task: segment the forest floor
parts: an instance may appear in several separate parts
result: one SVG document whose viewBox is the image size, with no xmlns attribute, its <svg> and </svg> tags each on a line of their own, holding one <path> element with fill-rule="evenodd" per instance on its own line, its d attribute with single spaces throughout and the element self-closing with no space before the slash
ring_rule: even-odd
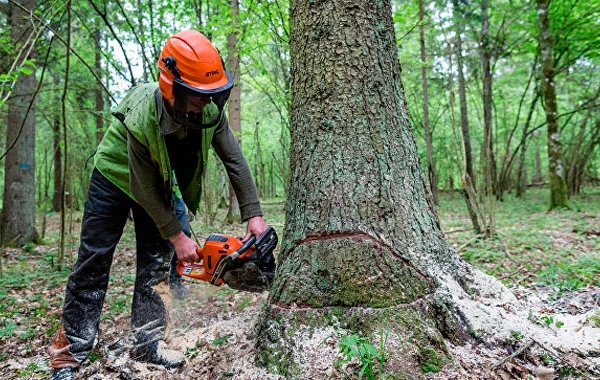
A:
<svg viewBox="0 0 600 380">
<path fill-rule="evenodd" d="M 498 238 L 481 241 L 474 238 L 461 196 L 457 193 L 443 193 L 440 200 L 439 217 L 447 238 L 458 253 L 475 267 L 497 278 L 523 296 L 534 296 L 541 301 L 535 313 L 553 312 L 568 318 L 583 318 L 600 329 L 600 190 L 595 188 L 571 201 L 572 210 L 546 212 L 548 191 L 531 189 L 522 200 L 508 194 L 505 201 L 494 204 Z M 132 227 L 129 223 L 115 254 L 110 283 L 100 327 L 101 331 L 98 344 L 78 374 L 78 378 L 97 379 L 278 379 L 282 378 L 254 366 L 254 325 L 269 294 L 236 292 L 226 286 L 216 287 L 195 281 L 185 281 L 191 292 L 190 298 L 173 302 L 169 345 L 186 353 L 188 364 L 180 371 L 168 371 L 160 367 L 138 363 L 129 359 L 128 352 L 132 339 L 128 329 L 135 268 L 135 257 Z M 47 379 L 50 370 L 45 350 L 57 329 L 68 269 L 58 269 L 57 256 L 59 215 L 48 215 L 44 229 L 46 245 L 28 246 L 21 249 L 4 249 L 1 256 L 0 297 L 0 379 Z M 582 355 L 558 358 L 538 347 L 525 350 L 519 332 L 514 331 L 514 346 L 497 349 L 486 347 L 464 350 L 459 347 L 452 350 L 456 360 L 437 373 L 425 374 L 422 378 L 451 379 L 513 379 L 594 378 L 595 364 Z M 245 226 L 223 224 L 222 209 L 213 221 L 195 220 L 192 225 L 200 242 L 212 231 L 243 236 Z M 356 361 L 339 368 L 331 361 L 315 366 L 313 379 L 356 379 L 359 367 Z M 282 234 L 284 220 L 284 203 L 280 201 L 264 202 L 266 220 Z M 79 213 L 67 218 L 67 267 L 75 260 Z M 550 334 L 562 326 L 561 318 L 543 320 Z"/>
</svg>

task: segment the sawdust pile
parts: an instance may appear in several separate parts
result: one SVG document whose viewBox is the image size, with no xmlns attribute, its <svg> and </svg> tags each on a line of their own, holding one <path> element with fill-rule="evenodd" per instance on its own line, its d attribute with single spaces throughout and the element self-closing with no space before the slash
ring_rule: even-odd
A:
<svg viewBox="0 0 600 380">
<path fill-rule="evenodd" d="M 512 289 L 513 299 L 493 298 L 499 294 L 492 291 L 469 301 L 474 305 L 480 305 L 479 310 L 472 310 L 475 325 L 491 344 L 469 344 L 462 346 L 449 345 L 449 349 L 455 360 L 443 367 L 440 373 L 426 375 L 430 379 L 497 379 L 526 378 L 531 375 L 538 379 L 554 379 L 566 368 L 585 379 L 585 373 L 597 373 L 600 369 L 600 356 L 577 355 L 577 350 L 589 352 L 587 345 L 600 346 L 600 331 L 591 320 L 591 316 L 598 308 L 600 300 L 600 289 L 581 289 L 556 298 L 551 288 L 545 287 Z M 169 343 L 170 347 L 187 353 L 188 362 L 184 369 L 168 371 L 160 367 L 135 362 L 127 358 L 126 341 L 112 347 L 104 345 L 108 363 L 94 363 L 84 368 L 81 375 L 93 379 L 284 379 L 254 366 L 254 326 L 268 295 L 232 291 L 226 287 L 216 288 L 200 283 L 193 283 L 191 299 L 176 302 L 171 315 L 173 327 Z M 346 379 L 348 375 L 357 374 L 360 368 L 357 362 L 351 362 L 340 368 L 332 365 L 339 356 L 336 339 L 325 331 L 317 334 L 313 331 L 297 335 L 296 341 L 313 369 L 302 377 L 306 379 Z M 477 281 L 485 281 L 488 277 L 482 274 Z M 528 319 L 533 323 L 522 323 Z M 543 321 L 553 321 L 549 325 Z"/>
</svg>

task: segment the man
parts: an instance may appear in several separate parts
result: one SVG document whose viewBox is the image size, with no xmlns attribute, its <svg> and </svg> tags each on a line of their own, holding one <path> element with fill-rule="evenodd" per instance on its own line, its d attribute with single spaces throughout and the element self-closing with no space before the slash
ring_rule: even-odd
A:
<svg viewBox="0 0 600 380">
<path fill-rule="evenodd" d="M 185 364 L 185 355 L 166 348 L 164 341 L 168 316 L 170 262 L 173 248 L 178 260 L 188 263 L 198 262 L 197 244 L 189 238 L 176 214 L 181 215 L 182 199 L 193 214 L 197 211 L 200 199 L 202 179 L 210 145 L 214 149 L 226 168 L 239 202 L 242 220 L 247 221 L 246 241 L 251 235 L 259 236 L 268 228 L 263 218 L 254 183 L 247 163 L 229 126 L 223 110 L 234 82 L 224 67 L 218 52 L 205 36 L 195 31 L 183 31 L 168 38 L 158 61 L 160 72 L 158 83 L 139 85 L 131 90 L 113 114 L 117 118 L 110 126 L 96 152 L 89 192 L 82 221 L 81 238 L 77 261 L 68 279 L 60 328 L 47 351 L 53 368 L 52 379 L 73 379 L 77 369 L 92 350 L 97 333 L 114 250 L 121 236 L 130 208 L 133 215 L 136 236 L 137 270 L 132 306 L 131 327 L 136 341 L 130 355 L 133 359 L 173 368 Z"/>
</svg>

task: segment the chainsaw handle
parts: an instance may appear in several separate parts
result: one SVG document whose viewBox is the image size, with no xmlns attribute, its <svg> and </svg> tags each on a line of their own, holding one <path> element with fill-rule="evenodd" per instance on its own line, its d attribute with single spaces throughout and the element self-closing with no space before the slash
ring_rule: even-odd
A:
<svg viewBox="0 0 600 380">
<path fill-rule="evenodd" d="M 241 247 L 239 247 L 236 251 L 229 255 L 224 258 L 224 261 L 226 258 L 229 262 L 235 260 L 247 250 L 255 243 L 256 239 L 256 238 L 253 234 L 247 241 L 243 243 Z"/>
<path fill-rule="evenodd" d="M 241 254 L 243 253 L 247 250 L 254 244 L 256 240 L 256 236 L 252 235 L 251 235 L 249 239 L 245 242 L 244 242 L 242 246 L 235 251 L 239 254 Z"/>
</svg>

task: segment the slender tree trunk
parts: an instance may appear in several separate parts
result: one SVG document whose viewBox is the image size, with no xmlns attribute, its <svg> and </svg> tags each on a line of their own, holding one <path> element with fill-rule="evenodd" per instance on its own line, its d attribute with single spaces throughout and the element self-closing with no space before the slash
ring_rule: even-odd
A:
<svg viewBox="0 0 600 380">
<path fill-rule="evenodd" d="M 241 90 L 239 60 L 239 54 L 237 45 L 238 41 L 237 32 L 237 19 L 239 12 L 239 4 L 238 0 L 230 0 L 230 6 L 232 17 L 233 32 L 229 33 L 227 40 L 228 52 L 228 68 L 233 76 L 235 84 L 231 91 L 229 102 L 229 124 L 233 132 L 236 136 L 241 147 Z M 231 223 L 240 221 L 240 214 L 238 200 L 230 183 L 229 186 L 229 209 L 226 218 L 227 222 Z"/>
<path fill-rule="evenodd" d="M 535 105 L 539 97 L 537 89 L 530 90 L 531 84 L 535 84 L 535 74 L 537 71 L 538 61 L 537 55 L 533 61 L 528 80 L 519 101 L 515 121 L 505 142 L 505 147 L 498 176 L 498 199 L 503 199 L 503 193 L 511 187 L 509 183 L 515 158 L 519 154 L 517 162 L 517 169 L 516 182 L 515 186 L 517 197 L 519 197 L 524 189 L 525 177 L 521 178 L 526 175 L 525 159 L 526 155 L 527 141 L 530 135 L 529 130 L 532 115 L 535 110 Z M 528 96 L 532 97 L 524 126 L 521 126 L 520 117 L 525 100 Z M 518 147 L 511 152 L 513 137 L 520 128 L 522 132 Z"/>
<path fill-rule="evenodd" d="M 568 208 L 568 196 L 567 189 L 564 177 L 565 173 L 562 154 L 562 146 L 560 138 L 560 130 L 558 124 L 558 113 L 555 88 L 556 84 L 554 80 L 553 41 L 552 33 L 550 27 L 549 0 L 537 0 L 538 10 L 539 38 L 542 72 L 542 88 L 546 115 L 547 131 L 547 140 L 550 194 L 550 202 L 549 209 L 562 208 Z"/>
<path fill-rule="evenodd" d="M 99 144 L 104 135 L 104 125 L 103 121 L 104 103 L 104 94 L 102 86 L 99 83 L 94 90 L 96 110 L 94 117 L 96 128 L 96 143 Z M 102 71 L 102 66 L 101 51 L 102 47 L 101 42 L 102 34 L 99 28 L 94 31 L 94 46 L 95 50 L 94 57 L 94 67 L 98 76 L 103 78 Z M 144 70 L 144 74 L 146 77 L 146 70 Z"/>
<path fill-rule="evenodd" d="M 484 213 L 485 221 L 484 226 L 484 233 L 485 237 L 492 237 L 496 235 L 495 220 L 495 207 L 496 197 L 499 195 L 497 187 L 497 175 L 494 151 L 493 136 L 492 111 L 492 75 L 490 66 L 492 53 L 491 51 L 489 29 L 489 16 L 488 14 L 489 4 L 488 0 L 482 0 L 481 4 L 482 18 L 481 40 L 480 44 L 482 67 L 482 82 L 483 86 L 482 90 L 484 121 L 484 140 L 482 150 L 482 163 L 481 167 L 483 172 L 481 195 L 486 199 L 482 202 L 486 209 Z"/>
<path fill-rule="evenodd" d="M 63 175 L 62 164 L 61 133 L 61 125 L 62 127 L 60 111 L 56 108 L 53 112 L 52 134 L 53 138 L 53 186 L 54 188 L 52 200 L 52 210 L 59 213 L 62 209 L 63 203 L 62 198 L 64 193 L 62 175 Z M 60 78 L 58 73 L 54 73 L 54 85 L 57 90 L 60 84 Z M 60 97 L 56 96 L 57 105 L 60 101 Z"/>
<path fill-rule="evenodd" d="M 453 0 L 453 8 L 456 32 L 456 49 L 459 95 L 461 130 L 464 153 L 465 172 L 463 173 L 462 180 L 463 193 L 466 202 L 467 208 L 475 234 L 481 234 L 482 230 L 477 210 L 477 196 L 476 179 L 474 174 L 472 153 L 466 94 L 466 82 L 464 76 L 464 67 L 462 55 L 462 46 L 463 18 L 460 12 L 460 6 L 458 0 Z"/>
<path fill-rule="evenodd" d="M 539 96 L 539 92 L 536 88 L 526 119 L 521 140 L 522 142 L 520 150 L 520 155 L 518 168 L 517 173 L 517 177 L 516 196 L 521 197 L 525 193 L 527 185 L 526 170 L 526 165 L 525 161 L 528 144 L 527 143 L 529 139 L 533 140 L 533 137 L 528 137 L 529 133 L 529 129 Z M 539 152 L 539 149 L 536 151 Z"/>
<path fill-rule="evenodd" d="M 437 204 L 438 200 L 437 177 L 433 160 L 432 136 L 429 117 L 427 71 L 427 60 L 425 46 L 425 12 L 423 0 L 419 0 L 419 16 L 420 24 L 419 33 L 421 62 L 421 74 L 423 94 L 423 123 L 425 134 L 427 163 L 429 183 L 434 203 Z"/>
<path fill-rule="evenodd" d="M 578 194 L 581 184 L 581 177 L 588 160 L 584 157 L 587 151 L 587 147 L 594 139 L 595 132 L 594 127 L 588 128 L 588 125 L 594 124 L 591 121 L 593 112 L 597 106 L 597 101 L 600 96 L 600 89 L 599 87 L 590 101 L 588 109 L 580 123 L 578 134 L 572 139 L 570 148 L 564 161 L 568 164 L 568 169 L 565 178 L 568 190 L 568 195 L 570 196 Z M 592 135 L 591 141 L 587 141 L 590 137 L 586 135 Z"/>
<path fill-rule="evenodd" d="M 482 18 L 481 40 L 480 44 L 482 68 L 482 81 L 483 87 L 482 92 L 484 120 L 484 141 L 482 149 L 483 165 L 482 163 L 483 175 L 483 193 L 497 194 L 496 173 L 496 166 L 494 152 L 492 114 L 492 104 L 493 100 L 492 91 L 491 57 L 492 53 L 490 44 L 489 25 L 489 17 L 488 13 L 489 5 L 489 0 L 482 0 L 481 4 Z"/>
<path fill-rule="evenodd" d="M 267 192 L 267 188 L 265 176 L 265 166 L 262 157 L 262 148 L 260 142 L 260 133 L 259 135 L 260 127 L 260 123 L 257 122 L 256 124 L 254 136 L 255 150 L 255 160 L 254 158 L 255 166 L 254 175 L 259 196 L 261 198 L 265 196 L 265 192 Z"/>
<path fill-rule="evenodd" d="M 8 150 L 5 160 L 5 170 L 2 214 L 0 222 L 0 240 L 3 245 L 8 244 L 22 245 L 28 242 L 37 240 L 38 236 L 35 227 L 35 116 L 34 96 L 36 87 L 35 68 L 32 73 L 21 75 L 15 84 L 11 96 L 8 101 L 8 122 L 6 134 L 6 146 Z M 16 50 L 25 52 L 35 41 L 31 18 L 37 7 L 37 0 L 22 0 L 19 6 L 12 5 L 10 21 L 12 29 L 12 40 Z M 30 55 L 22 54 L 19 58 L 18 67 L 24 64 L 25 60 L 33 59 L 35 50 L 31 50 Z"/>
</svg>

